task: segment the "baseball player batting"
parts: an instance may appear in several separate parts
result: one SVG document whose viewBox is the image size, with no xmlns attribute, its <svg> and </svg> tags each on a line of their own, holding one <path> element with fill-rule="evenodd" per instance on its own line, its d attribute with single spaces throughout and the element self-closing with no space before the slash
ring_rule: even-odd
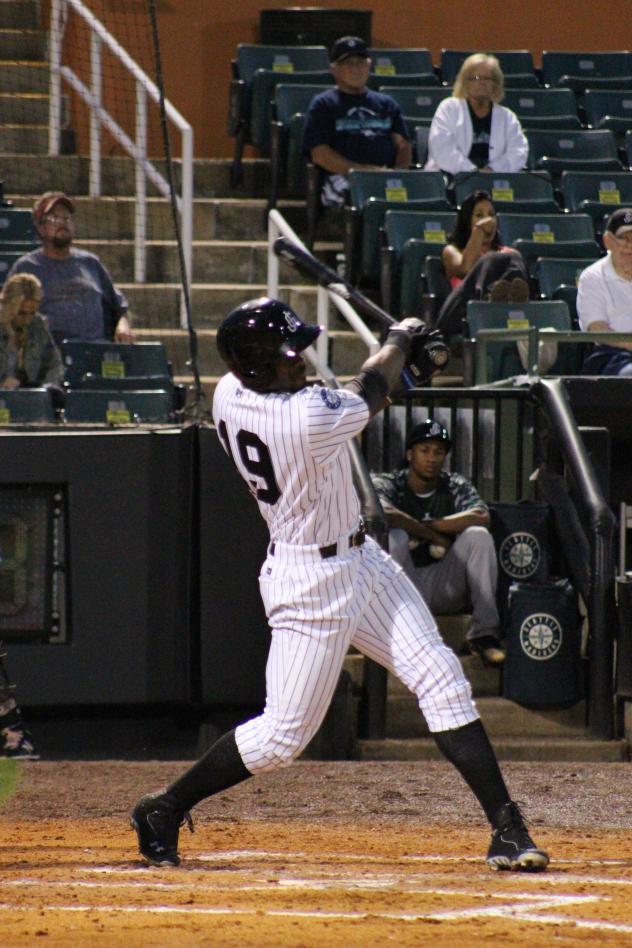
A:
<svg viewBox="0 0 632 948">
<path fill-rule="evenodd" d="M 347 445 L 386 404 L 389 392 L 399 383 L 400 373 L 416 355 L 422 323 L 410 318 L 392 326 L 381 349 L 366 360 L 357 376 L 341 390 L 307 384 L 303 351 L 316 340 L 321 328 L 305 324 L 282 302 L 264 298 L 242 304 L 227 316 L 217 332 L 218 351 L 230 370 L 217 384 L 212 414 L 221 442 L 250 489 L 269 528 L 270 542 L 260 574 L 260 588 L 272 633 L 266 673 L 267 697 L 264 712 L 222 736 L 197 763 L 164 791 L 143 796 L 130 814 L 143 858 L 157 866 L 177 866 L 179 830 L 186 820 L 192 829 L 190 810 L 199 802 L 256 774 L 289 765 L 306 747 L 324 718 L 350 645 L 396 674 L 417 697 L 419 706 L 442 753 L 456 767 L 478 799 L 493 828 L 486 861 L 492 869 L 544 870 L 550 858 L 532 842 L 517 804 L 511 800 L 458 659 L 443 642 L 423 598 L 401 568 L 363 531 Z"/>
</svg>

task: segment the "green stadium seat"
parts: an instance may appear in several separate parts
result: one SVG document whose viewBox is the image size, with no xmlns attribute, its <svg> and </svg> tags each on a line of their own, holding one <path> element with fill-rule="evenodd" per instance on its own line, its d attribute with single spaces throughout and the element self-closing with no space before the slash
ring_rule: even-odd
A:
<svg viewBox="0 0 632 948">
<path fill-rule="evenodd" d="M 602 233 L 604 219 L 620 206 L 632 206 L 632 176 L 628 170 L 616 173 L 576 172 L 564 172 L 561 177 L 561 189 L 565 208 L 570 211 L 589 214 L 593 221 L 596 233 Z"/>
<path fill-rule="evenodd" d="M 581 94 L 588 88 L 629 88 L 632 84 L 632 53 L 628 51 L 583 52 L 542 51 L 542 77 L 546 86 L 564 86 Z"/>
<path fill-rule="evenodd" d="M 382 301 L 386 309 L 393 314 L 413 315 L 418 314 L 422 283 L 423 266 L 426 256 L 439 256 L 455 223 L 456 213 L 450 212 L 387 210 L 385 217 L 384 229 L 386 246 L 382 248 L 380 274 Z"/>
<path fill-rule="evenodd" d="M 497 58 L 504 75 L 506 87 L 511 85 L 511 80 L 518 76 L 531 76 L 537 86 L 538 81 L 534 71 L 533 57 L 529 50 L 511 50 L 509 51 L 494 51 L 490 53 Z M 452 86 L 464 60 L 479 50 L 468 50 L 470 51 L 443 48 L 440 55 L 440 69 L 443 83 Z"/>
<path fill-rule="evenodd" d="M 456 175 L 453 182 L 455 202 L 459 207 L 465 198 L 475 190 L 481 189 L 489 192 L 497 212 L 524 213 L 543 213 L 550 214 L 560 212 L 549 176 L 545 173 L 515 172 L 495 172 L 491 173 L 479 172 L 464 172 Z"/>
<path fill-rule="evenodd" d="M 368 54 L 372 61 L 371 75 L 378 78 L 383 76 L 389 79 L 394 76 L 408 75 L 435 74 L 430 51 L 426 48 L 369 48 Z"/>
<path fill-rule="evenodd" d="M 56 419 L 54 407 L 50 391 L 45 388 L 26 388 L 22 389 L 0 391 L 0 426 L 12 424 L 45 423 L 54 423 Z"/>
<path fill-rule="evenodd" d="M 537 214 L 514 214 L 500 213 L 498 217 L 498 228 L 504 243 L 514 247 L 522 254 L 531 272 L 537 258 L 543 256 L 597 258 L 600 254 L 600 249 L 595 239 L 593 223 L 588 214 L 559 214 L 555 215 Z"/>
<path fill-rule="evenodd" d="M 148 390 L 153 389 L 170 391 L 172 385 L 169 366 L 163 344 L 158 342 L 137 343 L 133 344 L 95 341 L 65 340 L 61 347 L 66 383 L 72 388 L 83 388 L 100 389 L 111 388 Z"/>
<path fill-rule="evenodd" d="M 9 272 L 14 264 L 27 250 L 21 251 L 12 250 L 10 251 L 0 250 L 0 287 L 3 285 Z M 34 249 L 34 245 L 28 249 Z"/>
<path fill-rule="evenodd" d="M 409 124 L 422 123 L 430 123 L 440 102 L 451 95 L 451 90 L 439 86 L 433 87 L 401 86 L 392 88 L 380 86 L 378 91 L 389 94 L 396 101 Z"/>
<path fill-rule="evenodd" d="M 532 301 L 522 304 L 470 301 L 467 306 L 467 337 L 474 342 L 475 379 L 479 381 L 492 382 L 524 373 L 515 340 L 487 343 L 486 366 L 476 365 L 480 358 L 475 340 L 480 329 L 516 329 L 533 326 L 539 329 L 552 328 L 559 331 L 568 331 L 572 329 L 570 316 L 566 304 L 561 301 Z M 579 347 L 569 344 L 559 346 L 557 359 L 547 374 L 575 374 L 581 366 Z"/>
<path fill-rule="evenodd" d="M 583 99 L 583 105 L 586 121 L 591 128 L 600 129 L 609 129 L 619 136 L 623 136 L 632 126 L 632 90 L 606 90 L 588 89 L 585 93 Z"/>
<path fill-rule="evenodd" d="M 618 156 L 618 148 L 614 134 L 609 130 L 554 130 L 526 129 L 525 134 L 529 143 L 529 168 L 545 170 L 554 176 L 559 176 L 564 170 L 587 171 L 615 171 L 624 170 Z"/>
<path fill-rule="evenodd" d="M 577 111 L 577 103 L 575 95 L 570 89 L 513 89 L 506 90 L 502 104 L 512 110 L 518 117 L 523 128 L 581 129 L 581 124 Z"/>
<path fill-rule="evenodd" d="M 289 84 L 283 83 L 276 86 L 273 112 L 275 117 L 271 120 L 270 133 L 270 150 L 271 186 L 268 204 L 268 209 L 276 206 L 280 190 L 284 187 L 290 196 L 304 196 L 306 184 L 306 160 L 302 148 L 305 114 L 313 98 L 317 95 L 331 87 L 331 84 Z"/>
<path fill-rule="evenodd" d="M 271 116 L 271 102 L 276 84 L 290 81 L 294 84 L 325 84 L 334 82 L 329 67 L 329 56 L 325 46 L 267 46 L 248 44 L 238 44 L 236 58 L 231 62 L 232 76 L 229 88 L 229 105 L 228 128 L 229 135 L 236 138 L 231 177 L 234 186 L 241 181 L 243 148 L 248 142 L 265 151 L 268 146 L 269 125 Z"/>
<path fill-rule="evenodd" d="M 437 256 L 427 255 L 423 263 L 422 275 L 423 289 L 421 310 L 424 318 L 433 326 L 442 305 L 446 300 L 452 289 L 451 285 L 444 268 L 441 258 Z"/>
<path fill-rule="evenodd" d="M 377 75 L 373 73 L 369 76 L 368 84 L 369 88 L 376 90 L 381 88 L 386 94 L 391 94 L 391 89 L 397 88 L 403 86 L 409 87 L 414 86 L 421 88 L 435 86 L 440 88 L 440 80 L 434 72 L 425 72 L 414 74 Z"/>
<path fill-rule="evenodd" d="M 577 282 L 582 270 L 598 259 L 538 258 L 535 264 L 534 273 L 537 280 L 540 292 L 543 298 L 553 300 L 562 300 L 567 304 L 573 328 L 579 328 L 577 313 Z"/>
<path fill-rule="evenodd" d="M 118 424 L 167 423 L 173 419 L 172 397 L 168 392 L 159 390 L 145 391 L 70 389 L 66 395 L 65 410 L 65 420 L 69 423 Z"/>
<path fill-rule="evenodd" d="M 429 130 L 429 125 L 423 125 L 417 125 L 413 126 L 411 132 L 415 156 L 415 160 L 422 168 L 427 162 Z"/>
<path fill-rule="evenodd" d="M 3 245 L 12 244 L 19 246 L 11 249 L 21 249 L 23 253 L 31 249 L 38 242 L 38 236 L 34 225 L 31 211 L 26 209 L 9 207 L 0 207 L 0 249 L 8 249 Z M 29 245 L 23 247 L 19 245 Z"/>
<path fill-rule="evenodd" d="M 345 255 L 348 267 L 347 276 L 353 283 L 357 280 L 376 283 L 378 279 L 380 260 L 379 254 L 380 233 L 387 210 L 404 208 L 409 210 L 450 211 L 451 207 L 446 197 L 443 175 L 434 171 L 392 169 L 383 171 L 351 171 L 349 175 L 349 207 L 345 208 Z"/>
</svg>

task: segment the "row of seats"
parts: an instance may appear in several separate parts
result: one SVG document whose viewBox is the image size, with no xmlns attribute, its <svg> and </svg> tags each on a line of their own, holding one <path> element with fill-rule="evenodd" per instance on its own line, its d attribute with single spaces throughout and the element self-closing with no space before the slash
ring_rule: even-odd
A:
<svg viewBox="0 0 632 948">
<path fill-rule="evenodd" d="M 442 234 L 450 231 L 456 207 L 474 190 L 483 189 L 490 192 L 497 210 L 503 217 L 507 214 L 555 215 L 554 226 L 544 218 L 535 230 L 540 234 L 538 241 L 552 243 L 569 239 L 561 229 L 569 226 L 567 213 L 587 215 L 591 223 L 587 238 L 598 247 L 605 217 L 619 206 L 632 205 L 632 174 L 628 172 L 564 172 L 560 179 L 559 202 L 548 173 L 464 173 L 457 175 L 451 188 L 447 189 L 442 173 L 416 170 L 391 171 L 351 172 L 349 176 L 350 190 L 350 206 L 345 208 L 344 248 L 347 267 L 346 277 L 353 283 L 375 284 L 379 266 L 381 232 L 388 211 L 442 213 L 451 215 L 437 232 Z M 511 242 L 502 228 L 502 239 Z M 419 236 L 420 230 L 407 236 Z"/>
<path fill-rule="evenodd" d="M 454 224 L 456 212 L 445 212 L 387 210 L 384 221 L 385 246 L 381 248 L 380 269 L 380 283 L 383 307 L 395 315 L 419 315 L 423 280 L 428 271 L 431 257 L 439 258 L 448 235 Z M 503 212 L 498 215 L 499 230 L 504 244 L 515 247 L 523 256 L 533 278 L 537 276 L 539 260 L 547 258 L 560 258 L 592 262 L 599 257 L 602 251 L 596 240 L 591 218 L 586 214 L 508 214 Z"/>
<path fill-rule="evenodd" d="M 333 80 L 330 70 L 328 52 L 324 46 L 263 46 L 239 44 L 236 57 L 231 63 L 232 77 L 229 90 L 229 134 L 235 137 L 235 156 L 233 164 L 233 184 L 237 184 L 241 176 L 241 163 L 244 145 L 251 144 L 266 155 L 270 152 L 269 127 L 275 86 L 289 80 L 294 84 L 331 84 Z M 495 51 L 505 75 L 507 86 L 537 89 L 543 86 L 569 88 L 580 94 L 588 88 L 632 89 L 632 52 L 595 53 L 585 52 L 572 53 L 543 51 L 541 71 L 534 68 L 532 54 L 528 51 Z M 446 49 L 442 51 L 440 65 L 435 69 L 428 49 L 376 49 L 369 50 L 373 63 L 373 70 L 368 83 L 374 88 L 385 87 L 390 89 L 399 85 L 417 86 L 452 85 L 459 68 L 471 51 Z"/>
<path fill-rule="evenodd" d="M 132 423 L 165 423 L 173 420 L 177 398 L 164 348 L 161 343 L 135 343 L 87 342 L 71 340 L 62 344 L 62 354 L 65 370 L 65 395 L 63 409 L 63 420 L 69 423 L 127 424 Z M 43 388 L 8 391 L 0 390 L 0 425 L 15 423 L 54 422 L 57 418 L 55 393 Z"/>
</svg>

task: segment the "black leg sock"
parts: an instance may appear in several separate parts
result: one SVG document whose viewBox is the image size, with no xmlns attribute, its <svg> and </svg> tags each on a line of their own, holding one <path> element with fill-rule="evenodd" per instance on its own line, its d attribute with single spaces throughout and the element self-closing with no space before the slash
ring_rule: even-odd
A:
<svg viewBox="0 0 632 948">
<path fill-rule="evenodd" d="M 167 788 L 166 795 L 182 810 L 187 811 L 203 799 L 239 783 L 252 775 L 243 763 L 235 741 L 235 733 L 234 729 L 217 740 L 200 760 Z"/>
<path fill-rule="evenodd" d="M 479 801 L 490 823 L 494 826 L 494 818 L 502 806 L 508 802 L 510 798 L 493 749 L 481 721 L 477 720 L 460 728 L 433 733 L 438 747 L 447 760 L 454 765 Z"/>
</svg>

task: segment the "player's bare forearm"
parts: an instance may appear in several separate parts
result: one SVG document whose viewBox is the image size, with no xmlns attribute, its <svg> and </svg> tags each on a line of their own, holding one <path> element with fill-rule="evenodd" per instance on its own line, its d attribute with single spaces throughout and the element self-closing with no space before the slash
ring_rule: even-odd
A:
<svg viewBox="0 0 632 948">
<path fill-rule="evenodd" d="M 389 526 L 405 530 L 412 539 L 424 540 L 442 545 L 446 545 L 446 537 L 430 524 L 417 520 L 404 512 L 392 507 L 388 507 L 383 504 L 384 514 Z"/>
<path fill-rule="evenodd" d="M 458 535 L 470 526 L 478 526 L 489 527 L 490 519 L 489 512 L 483 508 L 477 507 L 469 510 L 447 516 L 443 518 L 436 519 L 432 521 L 432 528 L 450 536 Z"/>
</svg>

